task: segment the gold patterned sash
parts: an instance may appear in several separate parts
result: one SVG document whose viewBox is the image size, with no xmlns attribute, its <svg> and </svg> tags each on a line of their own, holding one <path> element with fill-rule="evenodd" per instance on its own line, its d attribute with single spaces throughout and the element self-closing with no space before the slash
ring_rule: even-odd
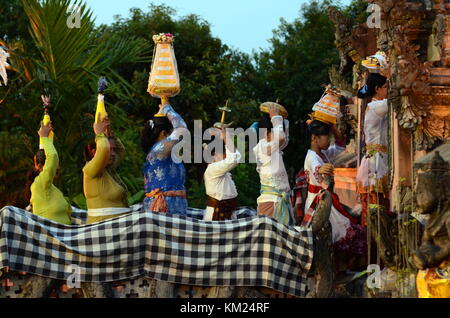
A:
<svg viewBox="0 0 450 318">
<path fill-rule="evenodd" d="M 387 147 L 385 145 L 377 144 L 367 144 L 366 147 L 366 152 L 370 154 L 373 153 L 380 152 L 387 153 Z"/>
</svg>

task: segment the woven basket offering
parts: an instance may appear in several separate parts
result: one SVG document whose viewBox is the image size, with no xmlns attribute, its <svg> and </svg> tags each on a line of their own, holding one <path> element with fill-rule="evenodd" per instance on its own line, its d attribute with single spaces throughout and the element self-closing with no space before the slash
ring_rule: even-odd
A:
<svg viewBox="0 0 450 318">
<path fill-rule="evenodd" d="M 260 105 L 260 111 L 264 113 L 269 113 L 269 106 L 272 105 L 273 105 L 278 108 L 281 116 L 286 119 L 288 117 L 288 113 L 284 106 L 274 102 L 266 102 Z"/>
</svg>

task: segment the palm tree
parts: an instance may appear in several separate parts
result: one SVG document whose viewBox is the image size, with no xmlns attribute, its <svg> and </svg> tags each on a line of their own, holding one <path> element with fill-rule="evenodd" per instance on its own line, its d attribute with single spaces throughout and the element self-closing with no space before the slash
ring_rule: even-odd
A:
<svg viewBox="0 0 450 318">
<path fill-rule="evenodd" d="M 4 87 L 0 91 L 1 96 L 6 96 L 1 105 L 6 124 L 2 128 L 2 141 L 12 145 L 18 152 L 0 152 L 0 183 L 7 180 L 11 181 L 11 173 L 16 173 L 13 184 L 7 185 L 8 189 L 21 192 L 23 185 L 23 177 L 18 177 L 26 169 L 22 159 L 20 163 L 15 158 L 23 156 L 31 167 L 33 153 L 38 147 L 36 131 L 43 113 L 39 96 L 45 91 L 52 96 L 52 105 L 50 112 L 55 133 L 55 143 L 61 159 L 62 174 L 59 183 L 60 188 L 72 198 L 82 192 L 82 182 L 81 169 L 83 165 L 82 154 L 83 144 L 89 139 L 93 138 L 92 126 L 95 109 L 97 79 L 101 74 L 105 74 L 110 82 L 110 88 L 106 91 L 107 99 L 107 106 L 116 134 L 137 137 L 137 134 L 124 131 L 133 127 L 132 123 L 125 112 L 118 107 L 120 99 L 132 98 L 130 86 L 115 70 L 125 63 L 149 63 L 151 56 L 150 46 L 145 41 L 133 38 L 103 37 L 101 30 L 95 27 L 92 12 L 82 0 L 21 0 L 24 12 L 28 18 L 32 43 L 0 43 L 9 50 L 12 68 L 16 73 L 12 76 L 8 95 Z M 71 8 L 76 8 L 80 23 L 79 28 L 69 26 Z M 132 190 L 137 191 L 140 187 L 136 184 L 138 175 L 124 176 Z M 0 198 L 0 205 L 17 203 Z M 1 162 L 8 162 L 8 169 L 2 167 Z M 130 143 L 124 142 L 132 148 L 136 142 Z"/>
</svg>

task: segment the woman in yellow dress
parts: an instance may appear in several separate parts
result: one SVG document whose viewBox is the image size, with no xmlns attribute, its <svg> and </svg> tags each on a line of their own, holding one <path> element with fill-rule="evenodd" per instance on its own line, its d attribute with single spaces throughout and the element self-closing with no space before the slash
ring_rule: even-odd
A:
<svg viewBox="0 0 450 318">
<path fill-rule="evenodd" d="M 52 129 L 51 122 L 44 126 L 42 122 L 38 132 L 43 144 L 43 149 L 39 150 L 34 157 L 34 166 L 32 170 L 28 175 L 30 187 L 28 188 L 31 193 L 30 201 L 33 213 L 42 217 L 64 224 L 71 225 L 71 216 L 72 210 L 70 205 L 64 197 L 62 192 L 53 184 L 53 180 L 56 174 L 59 164 L 59 158 L 56 150 L 53 144 L 53 139 L 48 137 Z"/>
<path fill-rule="evenodd" d="M 90 143 L 85 151 L 85 157 L 87 162 L 83 169 L 83 175 L 84 193 L 86 198 L 88 210 L 87 224 L 98 222 L 119 216 L 131 212 L 127 200 L 127 190 L 125 186 L 118 175 L 115 170 L 123 158 L 125 150 L 119 139 L 112 136 L 108 118 L 106 116 L 94 124 L 94 131 L 96 136 L 95 143 Z"/>
</svg>

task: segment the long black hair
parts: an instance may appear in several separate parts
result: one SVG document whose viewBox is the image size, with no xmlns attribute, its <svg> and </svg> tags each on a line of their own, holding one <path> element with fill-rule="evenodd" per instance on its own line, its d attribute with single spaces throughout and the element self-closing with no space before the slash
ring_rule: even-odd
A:
<svg viewBox="0 0 450 318">
<path fill-rule="evenodd" d="M 29 202 L 31 198 L 31 186 L 33 183 L 35 179 L 40 173 L 40 171 L 36 170 L 34 166 L 27 171 L 27 179 L 26 186 L 24 191 L 24 195 L 26 202 Z M 43 149 L 39 149 L 41 150 L 38 150 L 34 157 L 34 160 L 35 164 L 39 164 L 44 165 L 46 159 L 45 152 Z"/>
<path fill-rule="evenodd" d="M 259 121 L 258 127 L 267 129 L 267 131 L 268 133 L 272 131 L 273 125 L 271 121 L 270 115 L 266 113 L 263 113 Z"/>
<path fill-rule="evenodd" d="M 364 98 L 373 97 L 376 93 L 376 87 L 380 88 L 381 87 L 387 82 L 387 78 L 383 76 L 378 73 L 370 73 L 368 77 L 366 85 L 363 87 L 358 91 L 358 98 Z"/>
<path fill-rule="evenodd" d="M 141 132 L 141 142 L 142 150 L 146 153 L 148 153 L 153 145 L 154 145 L 161 132 L 165 131 L 165 132 L 169 133 L 173 130 L 173 126 L 167 117 L 156 117 L 146 122 Z"/>
</svg>

